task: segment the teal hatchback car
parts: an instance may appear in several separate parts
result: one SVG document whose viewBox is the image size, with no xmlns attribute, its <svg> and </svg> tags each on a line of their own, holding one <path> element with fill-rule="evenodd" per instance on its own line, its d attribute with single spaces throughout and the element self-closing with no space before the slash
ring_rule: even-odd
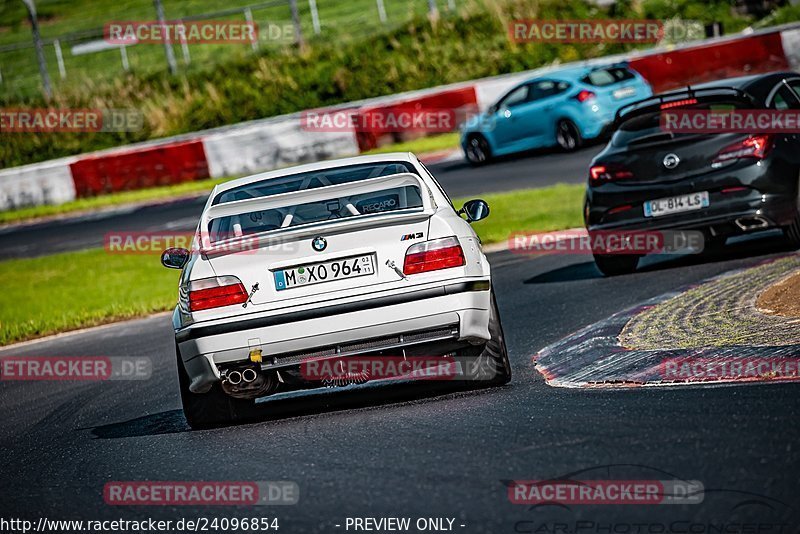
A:
<svg viewBox="0 0 800 534">
<path fill-rule="evenodd" d="M 538 148 L 559 147 L 567 152 L 579 148 L 584 141 L 602 136 L 613 122 L 617 110 L 625 105 L 653 95 L 651 87 L 641 75 L 624 63 L 604 66 L 572 68 L 555 71 L 519 84 L 506 93 L 483 113 L 471 119 L 462 127 L 461 145 L 467 160 L 474 165 L 484 164 L 495 157 Z"/>
</svg>

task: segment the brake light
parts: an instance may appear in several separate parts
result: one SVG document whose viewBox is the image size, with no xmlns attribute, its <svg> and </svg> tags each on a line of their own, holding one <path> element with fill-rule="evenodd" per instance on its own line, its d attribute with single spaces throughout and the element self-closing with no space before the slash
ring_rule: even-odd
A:
<svg viewBox="0 0 800 534">
<path fill-rule="evenodd" d="M 408 275 L 463 266 L 465 262 L 463 251 L 456 237 L 447 237 L 413 245 L 407 250 L 404 263 L 403 274 Z"/>
<path fill-rule="evenodd" d="M 222 276 L 220 277 L 210 278 L 194 281 L 189 284 L 188 298 L 190 311 L 197 311 L 238 304 L 242 304 L 248 300 L 248 295 L 241 281 L 236 276 Z"/>
<path fill-rule="evenodd" d="M 669 102 L 661 104 L 660 108 L 661 110 L 682 107 L 695 104 L 699 102 L 694 98 L 689 98 L 691 99 L 686 99 Z"/>
<path fill-rule="evenodd" d="M 578 101 L 582 103 L 590 99 L 594 99 L 596 96 L 594 92 L 587 90 L 581 90 L 575 97 Z"/>
<path fill-rule="evenodd" d="M 599 185 L 603 183 L 633 178 L 633 173 L 622 166 L 617 164 L 607 164 L 603 165 L 595 165 L 590 168 L 590 185 Z"/>
<path fill-rule="evenodd" d="M 765 134 L 763 135 L 754 135 L 747 138 L 740 142 L 735 143 L 727 147 L 720 151 L 714 160 L 715 163 L 744 157 L 759 159 L 764 159 L 769 152 L 772 146 L 772 136 Z"/>
</svg>

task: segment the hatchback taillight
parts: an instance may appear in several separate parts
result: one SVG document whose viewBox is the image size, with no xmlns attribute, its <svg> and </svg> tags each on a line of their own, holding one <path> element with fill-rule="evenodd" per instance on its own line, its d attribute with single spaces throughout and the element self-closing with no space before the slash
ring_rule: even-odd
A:
<svg viewBox="0 0 800 534">
<path fill-rule="evenodd" d="M 633 173 L 622 166 L 618 164 L 602 164 L 600 165 L 595 165 L 590 168 L 590 175 L 589 179 L 590 185 L 596 186 L 608 182 L 633 178 Z"/>
<path fill-rule="evenodd" d="M 462 266 L 466 263 L 463 252 L 457 237 L 447 237 L 413 245 L 407 250 L 404 263 L 403 274 L 408 275 Z"/>
<path fill-rule="evenodd" d="M 769 152 L 772 146 L 772 136 L 767 134 L 760 135 L 752 135 L 742 141 L 732 144 L 720 151 L 714 160 L 715 163 L 740 158 L 747 158 L 764 159 Z"/>
<path fill-rule="evenodd" d="M 190 282 L 188 292 L 189 310 L 193 312 L 203 310 L 238 304 L 242 304 L 248 300 L 248 294 L 240 280 L 234 276 L 222 276 L 219 277 L 203 279 Z"/>
<path fill-rule="evenodd" d="M 582 103 L 588 100 L 593 99 L 597 96 L 594 92 L 587 90 L 582 90 L 573 97 L 577 100 Z"/>
</svg>

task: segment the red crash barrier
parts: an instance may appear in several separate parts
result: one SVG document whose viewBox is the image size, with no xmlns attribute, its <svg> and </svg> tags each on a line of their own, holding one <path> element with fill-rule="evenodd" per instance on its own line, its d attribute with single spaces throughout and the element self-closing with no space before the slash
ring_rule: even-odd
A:
<svg viewBox="0 0 800 534">
<path fill-rule="evenodd" d="M 114 192 L 180 183 L 200 179 L 209 178 L 210 175 L 202 140 L 178 142 L 84 158 L 70 165 L 77 197 L 90 197 Z"/>
<path fill-rule="evenodd" d="M 644 56 L 630 61 L 630 66 L 643 75 L 656 93 L 684 87 L 688 84 L 694 84 L 743 75 L 761 73 L 778 70 L 786 70 L 790 68 L 782 46 L 780 33 L 776 32 L 733 40 Z"/>
<path fill-rule="evenodd" d="M 446 90 L 429 95 L 379 106 L 361 108 L 358 112 L 356 134 L 360 150 L 366 151 L 377 147 L 382 137 L 389 137 L 393 142 L 444 131 L 443 124 L 452 123 L 453 127 L 450 131 L 455 131 L 460 123 L 467 119 L 469 114 L 477 111 L 477 98 L 474 86 L 462 88 Z M 429 129 L 413 127 L 414 117 L 419 118 L 427 113 L 432 117 L 436 115 L 442 119 Z M 410 116 L 412 127 L 387 133 L 389 123 L 393 121 L 403 123 Z"/>
</svg>

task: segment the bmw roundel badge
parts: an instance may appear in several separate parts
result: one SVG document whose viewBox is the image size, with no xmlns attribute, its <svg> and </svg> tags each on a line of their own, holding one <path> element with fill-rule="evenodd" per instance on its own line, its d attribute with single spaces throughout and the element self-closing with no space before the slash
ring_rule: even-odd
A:
<svg viewBox="0 0 800 534">
<path fill-rule="evenodd" d="M 312 247 L 315 251 L 320 252 L 324 251 L 327 247 L 327 243 L 326 239 L 320 236 L 318 236 L 313 239 L 312 243 Z"/>
</svg>

